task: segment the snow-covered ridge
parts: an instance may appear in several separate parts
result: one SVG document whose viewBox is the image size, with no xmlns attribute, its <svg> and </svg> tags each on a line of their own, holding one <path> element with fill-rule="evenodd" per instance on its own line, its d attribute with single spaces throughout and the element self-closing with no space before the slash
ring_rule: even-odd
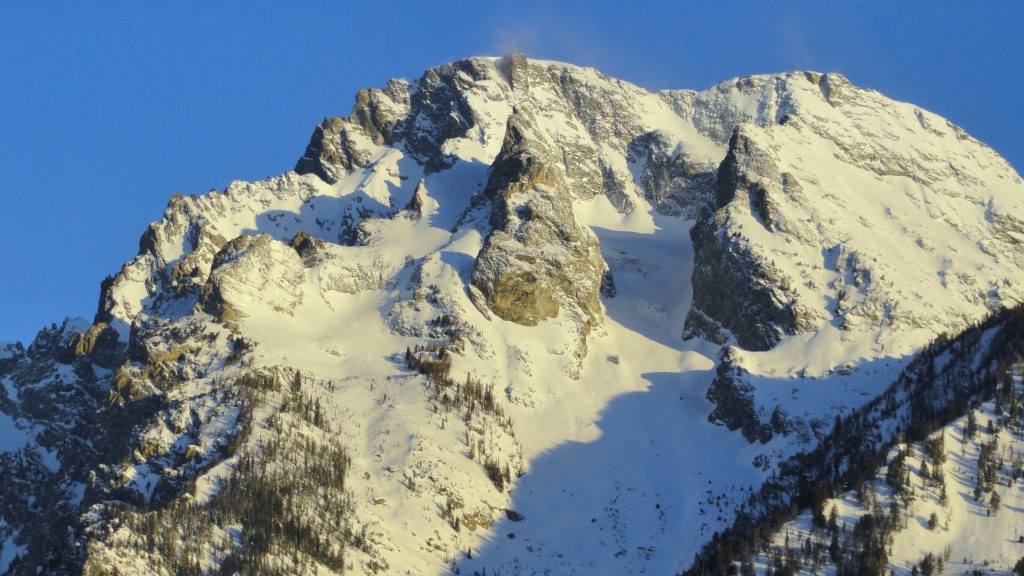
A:
<svg viewBox="0 0 1024 576">
<path fill-rule="evenodd" d="M 786 303 L 783 317 L 763 323 L 770 333 L 758 338 L 738 336 L 742 346 L 760 348 L 776 343 L 781 336 L 833 326 L 865 335 L 893 352 L 910 350 L 921 344 L 921 335 L 882 344 L 882 334 L 958 328 L 997 306 L 1021 301 L 1015 278 L 1024 264 L 1015 244 L 1024 238 L 1019 178 L 1003 159 L 945 120 L 907 104 L 892 102 L 875 92 L 857 89 L 839 74 L 796 73 L 748 77 L 725 82 L 703 92 L 665 91 L 656 95 L 588 69 L 508 58 L 472 59 L 428 71 L 420 81 L 391 81 L 386 90 L 361 92 L 351 117 L 327 121 L 317 133 L 336 136 L 336 153 L 323 155 L 312 168 L 309 150 L 299 166 L 335 183 L 287 175 L 258 184 L 234 184 L 226 192 L 172 202 L 165 219 L 153 229 L 155 262 L 136 262 L 121 273 L 122 295 L 108 298 L 127 324 L 161 284 L 202 281 L 217 245 L 242 233 L 269 232 L 284 242 L 301 230 L 331 242 L 353 243 L 361 219 L 392 215 L 411 198 L 413 185 L 421 180 L 446 208 L 434 215 L 443 230 L 487 181 L 481 170 L 496 158 L 513 106 L 544 111 L 534 120 L 554 143 L 570 194 L 582 200 L 603 193 L 621 211 L 630 212 L 641 198 L 667 212 L 695 216 L 708 201 L 708 190 L 735 128 L 742 125 L 734 156 L 741 179 L 717 183 L 718 195 L 702 229 L 719 237 L 714 246 L 698 245 L 697 310 L 715 325 L 735 332 L 729 300 L 714 297 L 718 276 L 753 267 L 764 272 L 764 299 Z M 694 318 L 694 328 L 707 336 L 715 332 Z M 738 263 L 721 252 L 743 253 Z M 444 153 L 427 158 L 424 147 Z M 705 295 L 720 302 L 717 307 L 704 302 Z"/>
</svg>

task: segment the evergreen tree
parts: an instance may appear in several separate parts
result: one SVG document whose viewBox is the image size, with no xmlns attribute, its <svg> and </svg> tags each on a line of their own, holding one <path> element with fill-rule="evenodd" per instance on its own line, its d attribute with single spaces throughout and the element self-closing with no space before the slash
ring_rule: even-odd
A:
<svg viewBox="0 0 1024 576">
<path fill-rule="evenodd" d="M 968 439 L 973 439 L 977 431 L 977 423 L 975 414 L 973 410 L 969 410 L 967 423 L 964 430 L 964 440 L 965 444 Z"/>
</svg>

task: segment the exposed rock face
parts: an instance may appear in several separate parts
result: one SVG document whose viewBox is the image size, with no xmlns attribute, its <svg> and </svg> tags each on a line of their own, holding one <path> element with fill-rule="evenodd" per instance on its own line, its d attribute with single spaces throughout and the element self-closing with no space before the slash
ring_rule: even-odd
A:
<svg viewBox="0 0 1024 576">
<path fill-rule="evenodd" d="M 338 117 L 325 118 L 315 129 L 304 155 L 296 164 L 295 171 L 299 174 L 314 174 L 329 183 L 334 183 L 354 169 L 365 167 L 372 161 L 372 146 L 390 145 L 394 142 L 398 120 L 408 110 L 410 103 L 408 82 L 401 80 L 391 80 L 383 91 L 375 89 L 358 91 L 351 115 L 346 119 Z"/>
<path fill-rule="evenodd" d="M 324 250 L 324 241 L 313 237 L 307 232 L 300 232 L 293 237 L 289 244 L 304 261 L 314 258 Z"/>
<path fill-rule="evenodd" d="M 490 222 L 493 228 L 474 264 L 472 276 L 474 286 L 483 294 L 490 309 L 500 318 L 528 326 L 558 315 L 562 309 L 580 323 L 583 337 L 601 317 L 599 293 L 605 268 L 595 235 L 575 223 L 569 196 L 564 187 L 564 176 L 549 147 L 533 128 L 536 122 L 533 114 L 525 110 L 516 110 L 510 118 L 502 150 L 492 166 L 486 192 L 492 203 Z"/>
<path fill-rule="evenodd" d="M 289 314 L 303 301 L 301 287 L 305 274 L 301 260 L 294 250 L 265 233 L 254 237 L 243 235 L 227 243 L 215 256 L 209 278 L 204 288 L 198 306 L 222 322 L 236 322 L 248 306 L 268 307 L 276 311 Z"/>
<path fill-rule="evenodd" d="M 401 214 L 406 217 L 415 220 L 421 219 L 425 214 L 426 206 L 428 201 L 426 188 L 422 178 L 417 185 L 412 197 L 403 209 Z"/>
<path fill-rule="evenodd" d="M 494 79 L 495 69 L 476 60 L 468 59 L 428 69 L 416 83 L 392 79 L 384 90 L 363 90 L 358 93 L 353 111 L 347 119 L 332 117 L 318 125 L 304 155 L 297 163 L 295 171 L 300 174 L 315 174 L 328 183 L 334 183 L 354 169 L 368 166 L 373 146 L 389 145 L 403 139 L 405 151 L 424 166 L 427 174 L 448 168 L 455 162 L 441 144 L 463 136 L 478 122 L 478 112 L 468 101 L 466 92 L 473 82 Z"/>
<path fill-rule="evenodd" d="M 691 161 L 665 133 L 654 131 L 635 138 L 629 145 L 629 159 L 635 165 L 640 177 L 639 183 L 647 200 L 662 214 L 683 216 L 688 219 L 697 217 L 715 180 L 715 165 Z"/>
<path fill-rule="evenodd" d="M 496 63 L 497 67 L 512 89 L 524 92 L 528 92 L 530 87 L 529 76 L 529 63 L 526 57 L 522 53 L 514 52 L 500 58 Z"/>
<path fill-rule="evenodd" d="M 320 269 L 320 282 L 321 290 L 327 292 L 334 291 L 349 294 L 354 294 L 369 290 L 378 290 L 393 285 L 393 276 L 398 272 L 399 267 L 381 256 L 373 259 L 353 262 L 346 261 L 342 258 L 333 258 L 325 262 Z"/>
<path fill-rule="evenodd" d="M 731 430 L 740 429 L 744 437 L 750 442 L 760 441 L 765 444 L 773 437 L 773 430 L 771 426 L 763 423 L 753 401 L 753 390 L 750 384 L 744 380 L 744 370 L 735 363 L 731 348 L 725 348 L 720 356 L 720 362 L 717 368 L 715 377 L 706 394 L 707 399 L 716 404 L 708 418 L 709 422 L 726 426 Z"/>
<path fill-rule="evenodd" d="M 106 368 L 112 368 L 119 364 L 124 358 L 124 347 L 120 345 L 117 331 L 107 324 L 103 323 L 96 323 L 86 331 L 73 336 L 68 345 L 68 359 L 79 357 L 88 357 L 99 366 Z"/>
<path fill-rule="evenodd" d="M 345 120 L 337 117 L 327 118 L 316 126 L 304 156 L 296 163 L 295 171 L 300 174 L 312 173 L 329 183 L 335 183 L 345 171 L 352 168 L 354 159 L 358 162 L 350 150 L 349 139 Z"/>
<path fill-rule="evenodd" d="M 774 210 L 770 210 L 769 188 L 780 175 L 779 169 L 773 160 L 770 152 L 758 146 L 757 142 L 751 138 L 750 132 L 755 129 L 746 125 L 739 125 L 735 130 L 729 144 L 729 149 L 719 169 L 715 189 L 715 210 L 721 210 L 740 196 L 739 202 L 746 201 L 754 214 L 758 217 L 765 228 L 772 229 L 774 220 Z"/>
<path fill-rule="evenodd" d="M 734 132 L 728 152 L 719 169 L 715 186 L 713 208 L 702 217 L 691 231 L 696 257 L 693 279 L 694 291 L 694 307 L 687 319 L 687 331 L 724 343 L 715 324 L 730 331 L 740 346 L 750 350 L 767 350 L 785 336 L 805 327 L 806 314 L 791 288 L 794 280 L 759 253 L 738 234 L 721 233 L 733 226 L 734 213 L 752 215 L 766 230 L 778 229 L 773 206 L 773 196 L 782 192 L 783 186 L 778 182 L 780 175 L 769 151 L 759 147 L 748 133 L 754 128 L 741 125 Z"/>
<path fill-rule="evenodd" d="M 9 347 L 0 366 L 5 385 L 0 397 L 0 407 L 13 425 L 5 433 L 5 451 L 0 452 L 0 472 L 6 480 L 0 487 L 0 513 L 4 520 L 0 529 L 0 538 L 16 538 L 25 567 L 20 570 L 12 565 L 12 573 L 36 573 L 35 566 L 47 566 L 46 573 L 74 573 L 81 562 L 81 552 L 74 549 L 68 535 L 80 512 L 82 482 L 99 459 L 123 444 L 125 418 L 121 423 L 112 420 L 104 402 L 107 393 L 92 367 L 91 357 L 69 355 L 85 346 L 88 324 L 83 320 L 70 320 L 40 331 L 29 348 Z M 99 340 L 105 340 L 101 327 L 96 332 Z"/>
<path fill-rule="evenodd" d="M 5 342 L 0 344 L 0 375 L 4 375 L 15 366 L 19 358 L 24 356 L 25 351 L 22 343 L 19 342 L 15 343 Z"/>
</svg>

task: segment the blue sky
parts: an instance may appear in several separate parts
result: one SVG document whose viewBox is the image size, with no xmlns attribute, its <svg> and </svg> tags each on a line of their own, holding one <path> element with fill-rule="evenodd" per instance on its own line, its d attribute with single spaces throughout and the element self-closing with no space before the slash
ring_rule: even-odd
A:
<svg viewBox="0 0 1024 576">
<path fill-rule="evenodd" d="M 1020 2 L 785 2 L 687 2 L 678 0 L 635 3 L 562 2 L 489 2 L 483 7 L 463 2 L 436 2 L 254 3 L 10 3 L 0 12 L 0 221 L 6 240 L 0 253 L 0 340 L 30 341 L 38 329 L 69 316 L 93 317 L 100 281 L 136 253 L 139 237 L 149 222 L 159 218 L 172 192 L 201 193 L 236 179 L 253 180 L 290 170 L 302 153 L 315 124 L 327 115 L 348 115 L 356 89 L 382 85 L 392 76 L 418 78 L 424 68 L 467 56 L 523 51 L 527 56 L 586 65 L 648 88 L 703 88 L 735 76 L 800 69 L 842 72 L 853 82 L 944 115 L 1005 156 L 1019 171 L 1024 167 L 1024 39 L 1024 9 Z"/>
</svg>

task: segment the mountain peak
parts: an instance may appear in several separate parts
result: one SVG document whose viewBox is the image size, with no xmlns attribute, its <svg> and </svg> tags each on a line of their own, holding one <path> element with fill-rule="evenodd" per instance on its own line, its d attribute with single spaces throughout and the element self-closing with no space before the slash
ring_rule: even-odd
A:
<svg viewBox="0 0 1024 576">
<path fill-rule="evenodd" d="M 839 73 L 794 72 L 729 79 L 706 90 L 649 91 L 590 69 L 512 55 L 457 60 L 356 94 L 350 113 L 319 122 L 293 172 L 196 196 L 176 195 L 141 237 L 139 254 L 103 283 L 94 324 L 70 322 L 42 332 L 28 351 L 0 345 L 0 414 L 11 448 L 0 456 L 3 569 L 15 573 L 247 571 L 280 573 L 538 571 L 575 572 L 601 565 L 616 573 L 678 572 L 753 499 L 828 436 L 836 421 L 884 396 L 905 366 L 942 332 L 968 331 L 992 311 L 1024 301 L 1024 185 L 1005 161 L 941 117 L 853 85 Z"/>
</svg>

